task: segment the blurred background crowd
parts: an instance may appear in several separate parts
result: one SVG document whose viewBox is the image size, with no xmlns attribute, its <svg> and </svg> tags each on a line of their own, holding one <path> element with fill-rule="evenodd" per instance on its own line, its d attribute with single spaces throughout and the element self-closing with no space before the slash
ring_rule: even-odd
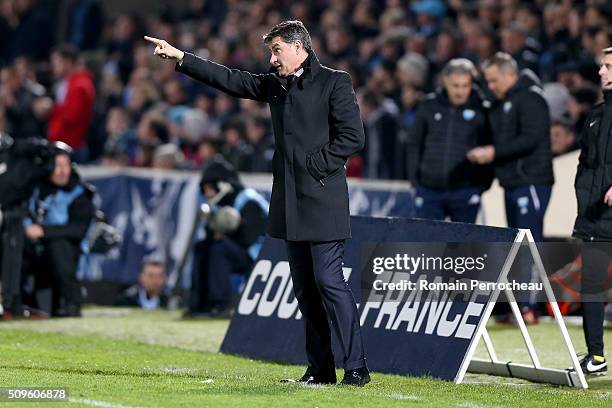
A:
<svg viewBox="0 0 612 408">
<path fill-rule="evenodd" d="M 512 54 L 520 68 L 531 68 L 542 81 L 551 116 L 551 148 L 556 156 L 573 149 L 587 111 L 601 98 L 597 73 L 601 50 L 612 44 L 612 4 L 606 1 L 432 0 L 317 0 L 296 2 L 272 0 L 190 0 L 171 2 L 132 1 L 124 13 L 113 1 L 85 0 L 0 0 L 0 130 L 17 138 L 34 136 L 64 141 L 74 149 L 76 161 L 111 166 L 136 166 L 169 169 L 195 169 L 219 152 L 241 172 L 270 172 L 273 146 L 268 106 L 252 101 L 234 99 L 175 72 L 173 63 L 152 58 L 153 47 L 141 39 L 146 34 L 165 39 L 179 48 L 226 65 L 254 72 L 267 72 L 269 56 L 261 37 L 269 28 L 288 17 L 302 20 L 311 33 L 315 52 L 323 64 L 351 72 L 367 134 L 377 139 L 349 163 L 348 176 L 406 180 L 407 139 L 420 100 L 438 87 L 440 70 L 453 58 L 466 57 L 478 65 L 499 50 Z"/>
</svg>

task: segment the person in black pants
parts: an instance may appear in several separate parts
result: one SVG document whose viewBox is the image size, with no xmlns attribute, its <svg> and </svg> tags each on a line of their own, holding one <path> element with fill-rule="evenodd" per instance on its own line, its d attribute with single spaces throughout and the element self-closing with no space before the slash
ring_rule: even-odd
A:
<svg viewBox="0 0 612 408">
<path fill-rule="evenodd" d="M 267 232 L 270 236 L 286 240 L 295 293 L 306 324 L 306 345 L 309 367 L 300 381 L 306 383 L 336 383 L 334 359 L 330 350 L 331 329 L 335 332 L 342 349 L 341 361 L 346 369 L 342 384 L 362 386 L 370 381 L 361 337 L 355 300 L 342 274 L 343 244 L 350 236 L 350 222 L 345 164 L 349 157 L 363 149 L 366 141 L 350 74 L 321 65 L 313 50 L 309 33 L 301 21 L 284 21 L 275 26 L 263 38 L 271 53 L 270 63 L 273 67 L 268 74 L 257 74 L 231 69 L 177 49 L 163 40 L 144 37 L 156 45 L 154 54 L 177 61 L 177 70 L 231 95 L 266 102 L 270 105 L 276 148 L 273 160 L 273 181 Z"/>
<path fill-rule="evenodd" d="M 410 132 L 408 158 L 408 175 L 416 190 L 415 205 L 417 218 L 443 220 L 448 217 L 455 222 L 475 223 L 480 207 L 481 193 L 488 188 L 492 180 L 492 167 L 473 164 L 466 158 L 468 151 L 475 147 L 489 144 L 491 140 L 486 111 L 479 91 L 473 83 L 477 72 L 472 62 L 464 58 L 450 60 L 442 71 L 444 88 L 435 93 L 428 95 L 418 108 L 414 124 Z"/>
<path fill-rule="evenodd" d="M 24 269 L 35 277 L 36 289 L 52 287 L 52 317 L 77 317 L 81 315 L 81 288 L 76 276 L 79 259 L 82 252 L 81 245 L 95 213 L 93 202 L 93 192 L 91 187 L 82 183 L 76 171 L 72 167 L 71 148 L 58 141 L 55 153 L 55 165 L 50 178 L 35 189 L 29 205 L 30 215 L 25 222 L 26 246 L 24 260 Z"/>
<path fill-rule="evenodd" d="M 574 227 L 573 236 L 582 240 L 582 258 L 581 289 L 584 332 L 588 353 L 581 361 L 582 370 L 587 374 L 596 375 L 603 375 L 607 373 L 607 364 L 604 353 L 603 335 L 604 307 L 608 285 L 608 271 L 612 249 L 612 160 L 612 150 L 610 144 L 612 137 L 612 47 L 605 49 L 599 72 L 604 98 L 604 102 L 593 107 L 585 122 L 579 141 L 581 150 L 575 184 L 578 212 Z"/>
</svg>

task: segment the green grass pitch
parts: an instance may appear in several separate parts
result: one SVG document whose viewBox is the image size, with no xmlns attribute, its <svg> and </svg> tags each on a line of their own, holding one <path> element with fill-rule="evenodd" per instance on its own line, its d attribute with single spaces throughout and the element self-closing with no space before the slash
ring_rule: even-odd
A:
<svg viewBox="0 0 612 408">
<path fill-rule="evenodd" d="M 86 308 L 83 319 L 59 319 L 44 321 L 0 322 L 0 387 L 68 387 L 71 402 L 56 402 L 0 403 L 5 406 L 47 407 L 70 406 L 119 408 L 130 407 L 247 407 L 291 406 L 320 407 L 400 406 L 477 408 L 482 407 L 612 407 L 612 375 L 591 380 L 589 390 L 530 383 L 520 380 L 468 374 L 464 384 L 457 385 L 439 380 L 372 373 L 372 383 L 361 389 L 338 386 L 305 386 L 279 383 L 279 379 L 300 376 L 305 367 L 269 363 L 217 353 L 228 325 L 228 320 L 182 321 L 178 311 L 153 311 L 101 308 Z M 557 368 L 569 366 L 569 360 L 557 329 L 549 322 L 528 328 L 543 363 Z M 490 325 L 489 332 L 500 358 L 521 362 L 529 362 L 519 331 L 513 326 Z M 571 324 L 568 328 L 577 350 L 584 350 L 581 328 Z M 606 345 L 612 344 L 612 330 L 606 329 Z M 479 346 L 477 356 L 485 356 L 484 348 Z"/>
</svg>

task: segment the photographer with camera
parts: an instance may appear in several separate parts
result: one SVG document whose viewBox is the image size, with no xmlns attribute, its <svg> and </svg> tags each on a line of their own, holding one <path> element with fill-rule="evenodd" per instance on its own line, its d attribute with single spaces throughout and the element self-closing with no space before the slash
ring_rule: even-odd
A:
<svg viewBox="0 0 612 408">
<path fill-rule="evenodd" d="M 77 317 L 81 315 L 81 289 L 76 277 L 79 258 L 82 253 L 82 243 L 95 215 L 95 209 L 93 203 L 93 189 L 82 182 L 72 163 L 70 147 L 61 142 L 56 142 L 54 152 L 54 166 L 50 177 L 35 188 L 29 203 L 30 216 L 24 222 L 26 243 L 24 271 L 34 276 L 36 289 L 52 287 L 52 300 L 51 315 L 57 317 Z"/>
<path fill-rule="evenodd" d="M 44 140 L 36 138 L 13 139 L 10 135 L 0 133 L 0 283 L 0 291 L 2 302 L 0 309 L 1 320 L 10 320 L 14 318 L 45 318 L 49 316 L 45 313 L 24 306 L 21 297 L 21 282 L 22 256 L 25 235 L 22 223 L 27 214 L 27 201 L 30 197 L 37 183 L 48 176 L 53 168 L 53 148 Z"/>
<path fill-rule="evenodd" d="M 217 316 L 229 313 L 231 309 L 232 286 L 231 282 L 232 274 L 248 274 L 259 252 L 264 238 L 269 204 L 261 195 L 254 190 L 243 186 L 239 179 L 237 171 L 222 156 L 216 155 L 205 164 L 200 183 L 201 190 L 208 201 L 203 207 L 206 223 L 206 238 L 195 245 L 194 254 L 194 264 L 189 302 L 185 317 L 210 316 Z"/>
</svg>

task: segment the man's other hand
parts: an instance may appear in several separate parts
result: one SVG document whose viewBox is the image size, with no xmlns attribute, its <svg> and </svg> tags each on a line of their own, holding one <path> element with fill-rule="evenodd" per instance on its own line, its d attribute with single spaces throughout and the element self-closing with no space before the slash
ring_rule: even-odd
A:
<svg viewBox="0 0 612 408">
<path fill-rule="evenodd" d="M 491 144 L 486 146 L 482 146 L 471 149 L 467 154 L 468 160 L 473 163 L 482 165 L 491 163 L 495 158 L 495 148 Z"/>
<path fill-rule="evenodd" d="M 604 203 L 609 206 L 612 206 L 612 187 L 610 187 L 606 193 L 604 197 Z"/>
<path fill-rule="evenodd" d="M 184 56 L 184 52 L 174 47 L 168 43 L 164 40 L 155 38 L 154 37 L 144 36 L 144 39 L 156 45 L 154 52 L 154 54 L 164 59 L 173 59 L 180 62 Z"/>
<path fill-rule="evenodd" d="M 26 237 L 31 240 L 36 240 L 40 239 L 44 237 L 44 231 L 41 225 L 36 224 L 32 224 L 26 228 L 25 233 Z"/>
</svg>

